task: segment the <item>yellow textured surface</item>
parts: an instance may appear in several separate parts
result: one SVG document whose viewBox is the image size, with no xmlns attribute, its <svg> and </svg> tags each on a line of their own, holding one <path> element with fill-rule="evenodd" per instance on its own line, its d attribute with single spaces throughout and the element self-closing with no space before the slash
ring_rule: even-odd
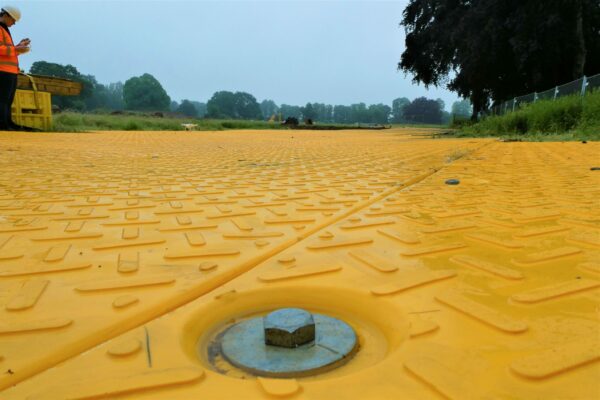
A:
<svg viewBox="0 0 600 400">
<path fill-rule="evenodd" d="M 409 130 L 379 132 L 278 132 L 43 134 L 0 134 L 0 391 L 2 399 L 130 398 L 167 399 L 209 398 L 478 399 L 596 398 L 599 393 L 600 303 L 600 223 L 598 216 L 600 173 L 589 169 L 599 165 L 600 146 L 596 143 L 501 143 L 488 140 L 428 140 Z M 233 321 L 284 306 L 298 306 L 344 319 L 357 331 L 361 347 L 354 359 L 340 368 L 319 376 L 282 380 L 252 377 L 212 360 L 207 349 L 215 334 Z M 460 179 L 460 185 L 445 185 L 446 179 Z"/>
</svg>

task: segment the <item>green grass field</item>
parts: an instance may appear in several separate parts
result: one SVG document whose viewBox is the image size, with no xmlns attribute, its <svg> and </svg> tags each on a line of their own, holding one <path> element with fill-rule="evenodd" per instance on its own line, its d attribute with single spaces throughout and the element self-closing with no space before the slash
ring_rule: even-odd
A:
<svg viewBox="0 0 600 400">
<path fill-rule="evenodd" d="M 136 130 L 153 131 L 165 130 L 166 131 L 178 131 L 186 129 L 181 125 L 189 123 L 197 124 L 196 130 L 205 131 L 214 131 L 232 129 L 286 129 L 278 123 L 271 123 L 264 121 L 226 120 L 219 120 L 184 118 L 158 117 L 139 115 L 85 114 L 70 112 L 53 115 L 53 131 L 60 132 L 79 132 L 105 130 L 136 131 Z"/>
<path fill-rule="evenodd" d="M 273 122 L 250 120 L 232 120 L 200 119 L 176 117 L 158 117 L 132 113 L 116 115 L 97 113 L 89 114 L 70 112 L 53 115 L 53 132 L 80 132 L 104 130 L 127 131 L 180 131 L 185 129 L 181 124 L 196 124 L 195 130 L 202 131 L 239 130 L 247 129 L 266 130 L 289 129 L 278 122 Z M 324 124 L 316 123 L 317 128 L 319 125 L 341 129 L 352 129 L 358 127 L 366 128 L 369 124 L 352 124 L 346 125 L 330 123 Z M 441 127 L 443 126 L 415 125 L 409 125 L 415 127 Z"/>
</svg>

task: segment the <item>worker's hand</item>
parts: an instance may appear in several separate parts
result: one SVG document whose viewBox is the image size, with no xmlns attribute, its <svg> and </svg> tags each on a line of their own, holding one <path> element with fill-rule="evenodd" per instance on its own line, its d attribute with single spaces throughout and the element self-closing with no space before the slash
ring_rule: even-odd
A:
<svg viewBox="0 0 600 400">
<path fill-rule="evenodd" d="M 15 46 L 15 47 L 17 54 L 22 54 L 26 53 L 30 51 L 30 46 L 20 45 Z"/>
<path fill-rule="evenodd" d="M 21 46 L 29 47 L 28 46 L 30 45 L 31 41 L 29 38 L 24 38 L 18 43 L 16 47 Z"/>
</svg>

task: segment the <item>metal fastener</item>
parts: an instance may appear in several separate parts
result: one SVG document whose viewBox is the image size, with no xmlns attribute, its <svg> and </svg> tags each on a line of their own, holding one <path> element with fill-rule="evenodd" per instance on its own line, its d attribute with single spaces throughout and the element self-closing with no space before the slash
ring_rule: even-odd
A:
<svg viewBox="0 0 600 400">
<path fill-rule="evenodd" d="M 290 348 L 294 348 L 308 343 L 315 340 L 315 323 L 312 314 L 303 309 L 295 308 L 286 308 L 272 312 L 263 318 L 264 332 L 265 342 L 267 345 Z"/>
<path fill-rule="evenodd" d="M 283 378 L 307 376 L 322 373 L 338 367 L 349 361 L 359 349 L 357 337 L 351 326 L 338 319 L 317 313 L 313 314 L 301 309 L 288 308 L 275 311 L 263 317 L 257 317 L 243 320 L 227 328 L 220 338 L 220 352 L 224 359 L 236 367 L 256 375 Z"/>
<path fill-rule="evenodd" d="M 460 180 L 456 179 L 449 179 L 444 182 L 448 185 L 458 185 L 460 182 Z"/>
</svg>

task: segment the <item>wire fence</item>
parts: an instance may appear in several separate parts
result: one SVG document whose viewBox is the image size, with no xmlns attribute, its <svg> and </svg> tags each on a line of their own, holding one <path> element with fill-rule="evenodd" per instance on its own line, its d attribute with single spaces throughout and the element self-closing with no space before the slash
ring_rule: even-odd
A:
<svg viewBox="0 0 600 400">
<path fill-rule="evenodd" d="M 576 80 L 550 89 L 542 92 L 536 92 L 521 96 L 508 100 L 493 107 L 487 112 L 487 115 L 500 115 L 517 110 L 523 105 L 536 102 L 542 100 L 554 100 L 560 97 L 574 95 L 578 95 L 583 96 L 593 90 L 600 88 L 600 74 L 589 77 L 585 76 Z"/>
</svg>

